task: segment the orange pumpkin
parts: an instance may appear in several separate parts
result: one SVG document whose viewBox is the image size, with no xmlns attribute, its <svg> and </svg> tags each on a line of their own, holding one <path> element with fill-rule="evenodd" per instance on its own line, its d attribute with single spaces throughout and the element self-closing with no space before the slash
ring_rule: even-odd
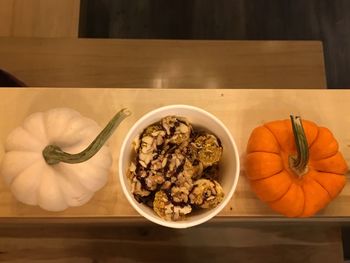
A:
<svg viewBox="0 0 350 263">
<path fill-rule="evenodd" d="M 313 215 L 326 206 L 340 193 L 346 182 L 345 174 L 348 169 L 347 165 L 342 155 L 338 150 L 338 143 L 328 128 L 320 127 L 310 121 L 301 121 L 300 117 L 291 116 L 291 121 L 287 120 L 269 122 L 253 130 L 247 145 L 246 168 L 246 174 L 250 181 L 252 189 L 261 200 L 265 202 L 274 210 L 289 217 L 307 217 Z"/>
</svg>

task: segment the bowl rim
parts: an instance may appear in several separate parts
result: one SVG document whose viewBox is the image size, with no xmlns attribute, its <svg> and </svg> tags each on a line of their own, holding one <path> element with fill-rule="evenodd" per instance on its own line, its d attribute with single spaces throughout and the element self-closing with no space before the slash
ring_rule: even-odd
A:
<svg viewBox="0 0 350 263">
<path fill-rule="evenodd" d="M 240 161 L 238 149 L 236 143 L 229 130 L 223 123 L 222 121 L 212 114 L 201 108 L 194 106 L 182 104 L 172 104 L 170 105 L 164 106 L 156 108 L 146 113 L 133 124 L 124 138 L 119 152 L 118 171 L 119 182 L 120 182 L 124 195 L 135 210 L 142 216 L 152 222 L 162 226 L 181 229 L 196 226 L 208 221 L 218 214 L 228 203 L 231 199 L 236 189 L 240 173 Z M 228 137 L 233 148 L 236 157 L 235 164 L 236 169 L 233 184 L 229 192 L 225 196 L 223 201 L 216 207 L 212 209 L 209 214 L 193 221 L 167 221 L 161 218 L 151 217 L 146 213 L 137 205 L 136 201 L 130 193 L 127 187 L 128 183 L 124 177 L 125 171 L 122 170 L 123 164 L 123 156 L 126 152 L 127 144 L 132 134 L 136 129 L 145 128 L 140 126 L 143 122 L 152 116 L 171 109 L 183 109 L 195 111 L 209 118 L 218 124 L 224 131 Z"/>
</svg>

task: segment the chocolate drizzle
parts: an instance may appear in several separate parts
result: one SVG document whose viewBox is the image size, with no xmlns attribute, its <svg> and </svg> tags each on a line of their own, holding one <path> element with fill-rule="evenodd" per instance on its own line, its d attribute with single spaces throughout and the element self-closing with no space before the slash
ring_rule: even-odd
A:
<svg viewBox="0 0 350 263">
<path fill-rule="evenodd" d="M 135 171 L 130 173 L 140 182 L 136 184 L 137 190 L 134 190 L 134 196 L 137 201 L 146 205 L 158 211 L 166 206 L 168 210 L 161 210 L 165 213 L 179 211 L 180 208 L 188 207 L 183 210 L 185 214 L 190 212 L 192 208 L 198 208 L 204 204 L 211 196 L 216 196 L 213 192 L 209 193 L 210 187 L 203 192 L 199 191 L 198 186 L 195 182 L 202 179 L 208 179 L 212 182 L 219 177 L 218 163 L 203 163 L 203 159 L 200 159 L 200 151 L 204 149 L 209 152 L 213 148 L 207 149 L 205 148 L 207 144 L 216 147 L 222 147 L 221 142 L 217 137 L 202 130 L 193 130 L 192 126 L 184 119 L 180 117 L 168 116 L 144 129 L 139 137 L 140 147 L 136 150 L 135 167 Z M 191 203 L 190 196 L 192 194 L 201 195 L 201 204 L 195 203 Z M 157 206 L 158 205 L 154 205 L 155 199 L 159 202 L 166 202 Z M 173 210 L 168 207 L 169 204 L 173 206 Z M 156 198 L 156 192 L 161 194 Z M 217 142 L 215 145 L 215 138 Z"/>
</svg>

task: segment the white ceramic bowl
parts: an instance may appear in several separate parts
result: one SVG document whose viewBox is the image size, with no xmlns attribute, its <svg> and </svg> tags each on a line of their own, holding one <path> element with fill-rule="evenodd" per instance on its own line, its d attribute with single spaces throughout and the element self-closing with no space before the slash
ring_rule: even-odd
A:
<svg viewBox="0 0 350 263">
<path fill-rule="evenodd" d="M 221 121 L 213 115 L 199 108 L 185 105 L 171 105 L 156 109 L 146 114 L 135 123 L 129 131 L 124 140 L 120 149 L 119 168 L 119 178 L 124 193 L 130 203 L 137 211 L 141 215 L 153 222 L 163 226 L 174 228 L 186 228 L 204 223 L 219 213 L 227 204 L 233 195 L 237 184 L 240 170 L 239 155 L 237 149 L 236 144 L 229 131 Z M 186 117 L 194 128 L 200 128 L 211 132 L 220 138 L 223 148 L 223 155 L 219 165 L 221 173 L 219 181 L 223 188 L 225 196 L 222 202 L 216 207 L 212 209 L 204 209 L 197 213 L 187 215 L 185 220 L 179 221 L 167 221 L 161 218 L 150 208 L 143 204 L 136 201 L 131 192 L 131 185 L 126 173 L 131 161 L 133 149 L 132 143 L 135 137 L 141 134 L 146 127 L 154 123 L 160 121 L 164 116 L 174 115 Z"/>
</svg>

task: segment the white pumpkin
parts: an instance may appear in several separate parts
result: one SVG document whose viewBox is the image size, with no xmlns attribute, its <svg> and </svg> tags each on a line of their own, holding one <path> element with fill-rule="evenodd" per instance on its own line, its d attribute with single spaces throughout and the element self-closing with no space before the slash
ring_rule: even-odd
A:
<svg viewBox="0 0 350 263">
<path fill-rule="evenodd" d="M 67 153 L 79 153 L 89 146 L 94 140 L 101 130 L 96 122 L 71 109 L 65 108 L 58 108 L 47 111 L 35 113 L 27 117 L 21 126 L 12 131 L 5 142 L 5 154 L 0 169 L 0 173 L 13 194 L 19 201 L 29 205 L 37 205 L 48 211 L 62 211 L 69 207 L 81 206 L 89 201 L 95 193 L 106 184 L 112 162 L 112 157 L 108 146 L 102 146 L 113 131 L 104 136 L 102 145 L 83 162 L 79 161 L 79 155 L 75 154 L 75 160 L 71 163 L 66 163 L 59 158 L 53 164 L 49 164 L 43 154 L 43 150 L 49 145 L 55 145 L 62 149 L 67 156 L 74 156 Z"/>
</svg>

